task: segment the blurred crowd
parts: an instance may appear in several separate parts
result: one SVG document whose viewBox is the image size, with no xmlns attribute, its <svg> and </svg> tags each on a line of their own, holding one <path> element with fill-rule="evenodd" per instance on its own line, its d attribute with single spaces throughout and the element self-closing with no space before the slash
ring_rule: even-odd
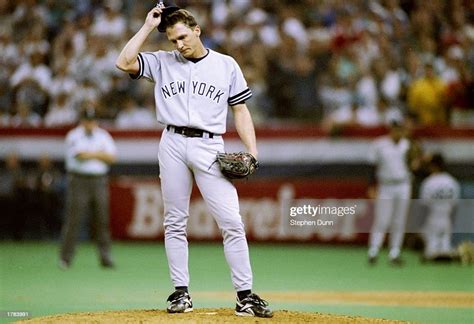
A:
<svg viewBox="0 0 474 324">
<path fill-rule="evenodd" d="M 247 103 L 253 114 L 257 126 L 299 120 L 331 127 L 344 125 L 379 126 L 408 114 L 421 126 L 440 125 L 455 126 L 474 125 L 474 2 L 466 0 L 350 0 L 175 0 L 177 5 L 194 13 L 203 30 L 202 36 L 205 46 L 233 56 L 241 66 L 254 95 Z M 0 0 L 0 126 L 27 127 L 62 127 L 75 124 L 83 104 L 93 105 L 103 122 L 119 128 L 157 128 L 154 107 L 152 84 L 145 81 L 134 82 L 115 69 L 115 59 L 127 41 L 141 26 L 154 3 L 150 1 L 116 0 Z M 173 48 L 164 35 L 156 32 L 148 40 L 144 51 Z"/>
<path fill-rule="evenodd" d="M 0 166 L 0 209 L 2 213 L 0 219 L 0 239 L 8 239 L 21 240 L 27 237 L 40 239 L 50 239 L 58 237 L 63 217 L 63 208 L 65 180 L 63 173 L 45 153 L 38 160 L 26 165 L 15 152 L 9 152 Z"/>
</svg>

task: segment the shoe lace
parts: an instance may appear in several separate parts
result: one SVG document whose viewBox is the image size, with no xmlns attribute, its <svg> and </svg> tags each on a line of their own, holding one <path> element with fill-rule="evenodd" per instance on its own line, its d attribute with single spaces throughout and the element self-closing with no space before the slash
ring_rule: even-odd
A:
<svg viewBox="0 0 474 324">
<path fill-rule="evenodd" d="M 256 294 L 251 294 L 245 299 L 247 299 L 253 304 L 257 306 L 261 306 L 265 307 L 268 306 L 268 302 L 265 300 L 261 298 Z"/>
<path fill-rule="evenodd" d="M 167 300 L 169 302 L 171 302 L 184 299 L 186 296 L 186 292 L 177 290 L 170 295 Z"/>
</svg>

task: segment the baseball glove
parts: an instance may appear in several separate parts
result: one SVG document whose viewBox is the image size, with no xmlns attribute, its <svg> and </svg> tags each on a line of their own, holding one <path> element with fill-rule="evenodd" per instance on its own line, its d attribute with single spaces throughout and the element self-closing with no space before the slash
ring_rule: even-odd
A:
<svg viewBox="0 0 474 324">
<path fill-rule="evenodd" d="M 223 175 L 230 179 L 241 179 L 246 178 L 254 173 L 259 167 L 259 163 L 253 155 L 249 153 L 243 152 L 239 152 L 237 153 L 218 153 L 216 157 L 216 161 L 218 164 Z"/>
<path fill-rule="evenodd" d="M 458 246 L 457 250 L 460 260 L 463 265 L 467 265 L 474 264 L 474 243 L 470 241 L 464 241 Z"/>
</svg>

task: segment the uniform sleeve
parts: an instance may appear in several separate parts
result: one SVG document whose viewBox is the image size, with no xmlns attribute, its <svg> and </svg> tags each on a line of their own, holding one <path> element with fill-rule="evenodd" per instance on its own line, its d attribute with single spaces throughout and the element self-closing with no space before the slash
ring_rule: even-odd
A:
<svg viewBox="0 0 474 324">
<path fill-rule="evenodd" d="M 375 141 L 371 143 L 371 144 L 368 151 L 368 162 L 373 165 L 376 165 L 378 160 L 378 152 L 379 142 L 377 141 Z"/>
<path fill-rule="evenodd" d="M 131 79 L 137 79 L 144 78 L 154 83 L 156 79 L 156 74 L 160 68 L 160 60 L 158 52 L 142 52 L 138 54 L 139 70 L 137 74 L 130 74 Z"/>
<path fill-rule="evenodd" d="M 77 144 L 77 142 L 74 138 L 74 136 L 72 132 L 69 132 L 66 137 L 65 142 L 65 154 L 66 158 L 73 158 L 79 153 L 80 149 Z"/>
<path fill-rule="evenodd" d="M 233 106 L 244 102 L 252 97 L 252 91 L 248 88 L 247 83 L 239 66 L 236 61 L 232 58 L 233 68 L 233 72 L 231 76 L 231 82 L 229 92 L 228 105 Z"/>
<path fill-rule="evenodd" d="M 454 183 L 453 186 L 454 191 L 453 198 L 456 199 L 460 199 L 461 197 L 461 187 L 458 181 L 454 179 Z"/>
<path fill-rule="evenodd" d="M 117 153 L 117 151 L 115 143 L 112 137 L 109 133 L 104 131 L 104 151 L 107 153 L 115 156 Z"/>
<path fill-rule="evenodd" d="M 420 186 L 420 191 L 419 189 L 420 195 L 420 199 L 426 203 L 426 200 L 429 200 L 430 198 L 428 183 L 428 179 L 430 178 L 425 178 L 427 179 L 423 180 Z"/>
</svg>

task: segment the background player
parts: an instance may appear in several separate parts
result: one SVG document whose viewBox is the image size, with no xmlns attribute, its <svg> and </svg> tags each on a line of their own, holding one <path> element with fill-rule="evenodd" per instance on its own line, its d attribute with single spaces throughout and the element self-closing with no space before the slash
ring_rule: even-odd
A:
<svg viewBox="0 0 474 324">
<path fill-rule="evenodd" d="M 369 198 L 376 198 L 375 203 L 375 216 L 369 239 L 368 262 L 373 265 L 377 260 L 380 249 L 383 244 L 386 232 L 390 227 L 389 254 L 390 262 L 395 265 L 402 265 L 403 263 L 400 257 L 401 249 L 405 232 L 405 227 L 411 194 L 411 177 L 409 165 L 414 157 L 410 148 L 410 141 L 406 138 L 406 134 L 403 126 L 400 121 L 392 121 L 390 125 L 390 131 L 388 136 L 383 136 L 375 140 L 371 149 L 370 158 L 376 169 L 376 173 L 377 187 L 373 186 L 369 187 Z"/>
<path fill-rule="evenodd" d="M 193 311 L 192 301 L 188 291 L 189 281 L 188 260 L 188 244 L 186 236 L 186 227 L 189 214 L 189 202 L 194 178 L 204 199 L 223 234 L 224 252 L 231 271 L 232 282 L 237 293 L 236 315 L 245 316 L 271 317 L 272 313 L 265 301 L 252 292 L 252 274 L 244 228 L 239 211 L 238 195 L 233 184 L 222 175 L 215 161 L 217 152 L 224 152 L 223 134 L 226 130 L 226 118 L 229 105 L 232 109 L 237 131 L 248 152 L 257 157 L 257 150 L 253 121 L 245 103 L 252 95 L 239 66 L 234 59 L 204 47 L 200 39 L 201 29 L 190 12 L 173 7 L 164 8 L 156 7 L 149 12 L 143 26 L 128 42 L 115 62 L 119 69 L 132 74 L 134 78 L 145 78 L 155 83 L 155 98 L 158 121 L 166 126 L 161 138 L 159 149 L 159 161 L 164 210 L 165 245 L 171 279 L 176 291 L 169 296 L 167 311 L 173 313 Z M 147 37 L 157 26 L 175 46 L 175 51 L 139 52 Z"/>
<path fill-rule="evenodd" d="M 432 156 L 429 163 L 430 176 L 423 181 L 421 186 L 420 197 L 428 208 L 428 215 L 422 232 L 425 245 L 423 258 L 426 260 L 431 260 L 442 257 L 450 259 L 453 255 L 453 250 L 451 245 L 452 225 L 451 217 L 457 201 L 460 197 L 460 186 L 457 180 L 446 171 L 444 159 L 442 155 L 438 153 Z"/>
<path fill-rule="evenodd" d="M 66 205 L 66 220 L 62 229 L 62 238 L 59 263 L 60 268 L 67 269 L 70 265 L 73 258 L 81 224 L 85 215 L 92 207 L 94 229 L 99 251 L 101 265 L 106 268 L 113 268 L 114 266 L 111 256 L 110 248 L 111 242 L 109 227 L 109 199 L 107 174 L 111 165 L 116 160 L 116 147 L 113 139 L 107 131 L 99 127 L 93 108 L 88 107 L 82 112 L 80 125 L 69 132 L 66 137 L 66 152 L 65 156 L 66 168 L 68 173 Z"/>
</svg>

